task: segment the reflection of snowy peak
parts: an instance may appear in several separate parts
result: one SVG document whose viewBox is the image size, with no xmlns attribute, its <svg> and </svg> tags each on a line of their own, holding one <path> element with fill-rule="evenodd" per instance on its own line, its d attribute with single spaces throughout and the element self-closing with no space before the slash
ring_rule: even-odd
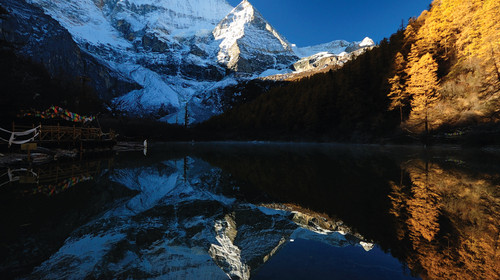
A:
<svg viewBox="0 0 500 280">
<path fill-rule="evenodd" d="M 213 32 L 214 36 L 216 40 L 222 40 L 219 47 L 218 60 L 229 68 L 236 71 L 248 73 L 262 72 L 269 69 L 284 68 L 288 67 L 296 58 L 289 44 L 284 37 L 279 34 L 263 17 L 247 0 L 244 0 L 219 23 Z"/>
<path fill-rule="evenodd" d="M 260 207 L 226 196 L 224 186 L 228 186 L 221 171 L 199 160 L 187 158 L 183 160 L 172 160 L 138 168 L 114 169 L 110 179 L 138 192 L 136 196 L 115 206 L 87 224 L 75 230 L 58 251 L 33 271 L 30 279 L 48 278 L 53 279 L 67 278 L 76 279 L 126 278 L 131 275 L 136 279 L 228 279 L 249 279 L 257 268 L 267 261 L 284 245 L 291 239 L 296 238 L 314 240 L 335 246 L 360 246 L 364 238 L 320 228 L 315 219 L 304 214 Z"/>
</svg>

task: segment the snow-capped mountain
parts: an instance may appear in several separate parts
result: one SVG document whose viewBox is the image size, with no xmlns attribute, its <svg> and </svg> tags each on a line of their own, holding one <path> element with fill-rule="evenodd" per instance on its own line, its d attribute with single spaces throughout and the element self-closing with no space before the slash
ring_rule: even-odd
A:
<svg viewBox="0 0 500 280">
<path fill-rule="evenodd" d="M 217 58 L 220 63 L 237 72 L 250 73 L 259 73 L 271 69 L 279 69 L 288 68 L 291 63 L 297 59 L 290 45 L 283 36 L 278 33 L 248 1 L 244 0 L 223 19 L 217 26 L 213 32 L 215 39 L 221 41 Z"/>
<path fill-rule="evenodd" d="M 171 122 L 183 122 L 184 109 L 189 103 L 192 116 L 202 119 L 214 114 L 213 108 L 199 108 L 202 100 L 194 100 L 194 94 L 216 87 L 217 83 L 225 78 L 227 70 L 216 61 L 217 45 L 211 33 L 217 23 L 233 8 L 224 0 L 213 0 L 209 1 L 193 0 L 186 1 L 176 0 L 163 1 L 149 0 L 127 0 L 123 1 L 105 0 L 71 0 L 65 1 L 29 0 L 32 4 L 37 5 L 69 31 L 82 50 L 90 54 L 109 67 L 140 85 L 141 89 L 125 92 L 113 101 L 116 107 L 130 114 L 141 115 L 155 115 Z M 223 86 L 234 81 L 222 81 Z"/>
<path fill-rule="evenodd" d="M 344 226 L 337 226 L 341 221 L 330 221 L 312 216 L 311 211 L 306 214 L 298 211 L 278 210 L 248 203 L 227 195 L 227 182 L 223 181 L 222 171 L 203 161 L 189 158 L 154 162 L 146 166 L 117 168 L 110 172 L 109 179 L 137 192 L 135 196 L 113 206 L 73 232 L 53 255 L 37 267 L 27 279 L 45 279 L 124 278 L 131 277 L 140 279 L 249 279 L 258 267 L 265 263 L 283 246 L 294 239 L 312 240 L 339 247 L 356 246 L 370 250 L 374 245 Z"/>
<path fill-rule="evenodd" d="M 294 52 L 302 58 L 293 64 L 293 71 L 300 72 L 321 69 L 330 66 L 336 66 L 341 67 L 348 61 L 353 59 L 367 50 L 373 48 L 375 44 L 372 39 L 365 37 L 362 41 L 350 43 L 344 40 L 338 40 L 323 44 L 300 48 L 294 45 Z"/>
<path fill-rule="evenodd" d="M 48 62 L 62 61 L 60 69 L 70 75 L 91 77 L 90 83 L 104 99 L 113 101 L 113 107 L 130 115 L 152 116 L 171 123 L 197 122 L 222 112 L 221 100 L 218 94 L 222 89 L 242 81 L 281 71 L 292 71 L 292 64 L 305 55 L 321 52 L 337 53 L 342 47 L 344 51 L 361 47 L 361 43 L 349 43 L 342 41 L 306 48 L 295 48 L 267 22 L 259 12 L 246 0 L 234 8 L 224 0 L 29 0 L 7 1 L 0 3 L 8 8 L 19 1 L 35 14 L 40 11 L 26 3 L 41 8 L 48 17 L 44 20 L 54 22 L 44 24 L 28 21 L 25 25 L 40 26 L 28 31 L 35 37 L 42 37 L 58 30 L 55 25 L 67 30 L 76 44 L 77 51 L 92 61 L 92 68 L 81 62 L 75 62 L 79 70 L 73 71 L 69 62 L 74 61 L 74 53 L 64 52 L 59 53 L 47 52 L 42 55 L 35 51 L 37 47 L 32 44 L 30 58 L 56 68 Z M 26 33 L 18 26 L 9 25 L 1 31 L 16 34 Z M 55 39 L 50 45 L 57 45 Z M 185 120 L 187 114 L 191 119 Z"/>
<path fill-rule="evenodd" d="M 365 37 L 362 41 L 356 42 L 350 42 L 343 40 L 338 40 L 327 43 L 317 45 L 313 46 L 301 47 L 300 48 L 293 44 L 293 49 L 296 54 L 301 58 L 308 57 L 315 55 L 319 53 L 325 52 L 330 54 L 339 55 L 344 52 L 350 53 L 359 49 L 367 47 L 372 47 L 376 45 L 373 40 L 367 37 Z"/>
</svg>

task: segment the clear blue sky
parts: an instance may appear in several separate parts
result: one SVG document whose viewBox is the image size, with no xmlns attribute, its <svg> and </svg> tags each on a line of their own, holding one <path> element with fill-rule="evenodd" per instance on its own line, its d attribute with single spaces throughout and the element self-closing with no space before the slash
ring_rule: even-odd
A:
<svg viewBox="0 0 500 280">
<path fill-rule="evenodd" d="M 318 44 L 340 39 L 351 41 L 358 41 L 367 36 L 378 42 L 387 36 L 387 38 L 399 28 L 403 19 L 405 24 L 410 17 L 417 16 L 424 10 L 428 8 L 432 0 L 382 0 L 378 1 L 368 0 L 345 0 L 341 1 L 335 0 L 248 0 L 252 5 L 256 7 L 270 23 L 274 27 L 292 43 L 296 44 L 300 47 Z M 235 6 L 239 4 L 241 0 L 227 0 L 231 5 Z"/>
</svg>

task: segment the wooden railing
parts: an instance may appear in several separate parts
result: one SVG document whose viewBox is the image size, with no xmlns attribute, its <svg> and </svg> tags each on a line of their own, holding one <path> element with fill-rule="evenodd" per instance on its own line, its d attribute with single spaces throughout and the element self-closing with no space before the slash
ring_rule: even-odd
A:
<svg viewBox="0 0 500 280">
<path fill-rule="evenodd" d="M 105 135 L 100 128 L 86 127 L 80 127 L 74 126 L 72 127 L 56 125 L 58 126 L 41 125 L 39 135 L 36 141 L 41 142 L 67 142 L 90 141 L 98 141 L 115 140 L 115 133 L 111 131 Z M 16 131 L 23 131 L 28 130 L 33 128 L 35 126 L 25 126 L 13 125 L 13 129 Z"/>
</svg>

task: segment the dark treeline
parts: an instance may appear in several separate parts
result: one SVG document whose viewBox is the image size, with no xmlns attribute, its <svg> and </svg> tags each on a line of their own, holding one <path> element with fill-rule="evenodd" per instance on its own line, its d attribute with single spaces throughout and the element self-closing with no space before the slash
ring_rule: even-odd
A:
<svg viewBox="0 0 500 280">
<path fill-rule="evenodd" d="M 388 103 L 387 92 L 390 86 L 387 81 L 392 71 L 392 60 L 396 53 L 403 48 L 404 31 L 399 31 L 388 40 L 383 40 L 378 47 L 360 56 L 355 60 L 347 63 L 344 67 L 338 70 L 315 75 L 287 85 L 282 87 L 272 89 L 249 103 L 231 110 L 224 114 L 213 118 L 201 126 L 202 129 L 221 131 L 231 137 L 272 139 L 291 140 L 332 140 L 364 142 L 368 142 L 393 132 L 399 125 L 398 113 L 388 112 Z"/>
<path fill-rule="evenodd" d="M 429 11 L 425 11 L 417 18 L 410 19 L 407 27 L 401 29 L 387 40 L 382 40 L 378 47 L 345 64 L 341 69 L 315 75 L 281 87 L 272 89 L 254 100 L 211 119 L 199 128 L 217 132 L 219 137 L 249 139 L 369 142 L 398 142 L 420 140 L 428 143 L 432 141 L 468 144 L 498 144 L 500 133 L 500 35 L 498 31 L 500 19 L 500 3 L 494 0 L 480 1 L 442 0 L 433 2 Z"/>
<path fill-rule="evenodd" d="M 0 98 L 0 125 L 7 126 L 21 109 L 44 110 L 54 104 L 84 115 L 102 113 L 102 122 L 126 136 L 164 140 L 258 140 L 325 141 L 376 143 L 400 143 L 416 141 L 480 145 L 499 144 L 500 134 L 500 15 L 500 2 L 493 0 L 442 0 L 433 2 L 429 10 L 410 20 L 406 28 L 402 28 L 388 39 L 382 40 L 378 46 L 346 64 L 342 68 L 304 78 L 294 82 L 249 81 L 226 89 L 213 98 L 213 102 L 221 102 L 225 113 L 188 129 L 181 126 L 172 126 L 149 119 L 138 119 L 118 117 L 105 109 L 106 102 L 99 99 L 84 77 L 53 77 L 40 65 L 15 55 L 15 48 L 0 39 L 0 64 L 2 91 Z"/>
<path fill-rule="evenodd" d="M 284 81 L 265 80 L 259 79 L 253 79 L 255 80 L 243 81 L 238 83 L 238 84 L 231 86 L 225 88 L 219 92 L 215 93 L 219 95 L 219 98 L 215 97 L 214 96 L 213 100 L 220 99 L 221 104 L 219 104 L 222 110 L 226 111 L 243 104 L 251 102 L 264 93 L 270 90 L 270 89 L 286 85 L 286 84 L 290 82 Z"/>
</svg>

